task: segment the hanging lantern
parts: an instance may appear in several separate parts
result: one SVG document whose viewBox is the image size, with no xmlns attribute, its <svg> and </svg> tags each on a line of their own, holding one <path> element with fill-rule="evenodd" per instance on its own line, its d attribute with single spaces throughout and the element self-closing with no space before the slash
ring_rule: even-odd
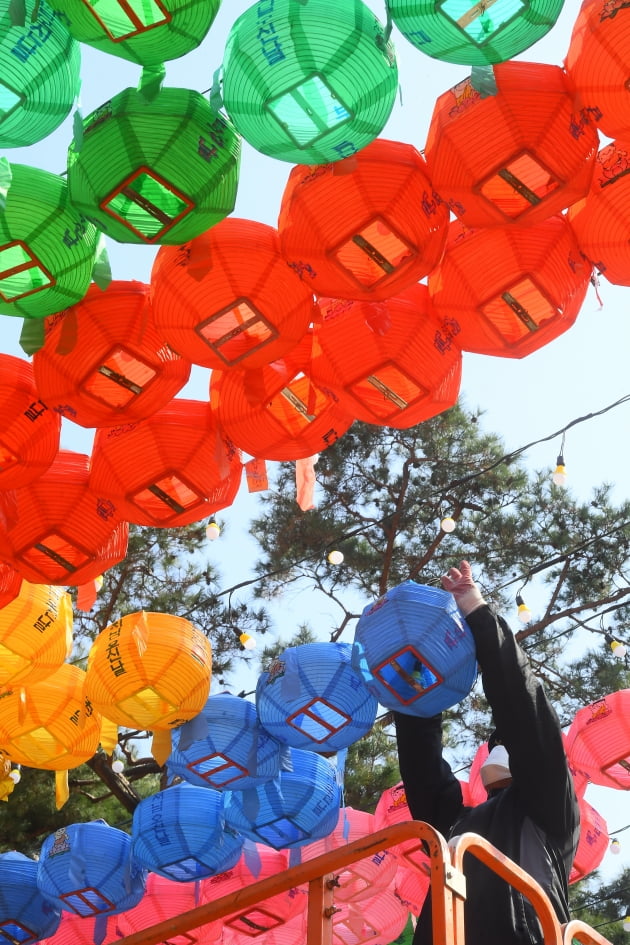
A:
<svg viewBox="0 0 630 945">
<path fill-rule="evenodd" d="M 568 880 L 569 884 L 577 882 L 595 870 L 601 863 L 608 849 L 609 841 L 608 827 L 604 818 L 583 798 L 579 798 L 580 818 L 580 833 L 578 845 Z"/>
<path fill-rule="evenodd" d="M 494 67 L 497 90 L 495 94 L 485 96 L 473 86 L 471 77 L 439 96 L 436 101 L 426 141 L 425 156 L 434 188 L 453 213 L 469 227 L 538 223 L 566 208 L 587 193 L 592 175 L 599 141 L 595 125 L 586 113 L 581 113 L 562 69 L 554 65 L 509 60 Z"/>
<path fill-rule="evenodd" d="M 39 889 L 55 906 L 86 918 L 117 914 L 136 905 L 144 894 L 146 875 L 131 859 L 131 837 L 121 830 L 110 826 L 102 820 L 83 823 L 76 823 L 59 829 L 47 837 L 41 847 L 37 878 Z"/>
<path fill-rule="evenodd" d="M 224 924 L 221 944 L 226 945 L 245 945 L 253 940 L 269 945 L 294 945 L 298 942 L 305 941 L 307 934 L 307 928 L 306 911 L 284 922 L 272 925 L 273 919 L 269 919 L 266 912 L 258 915 L 252 920 L 255 924 L 253 928 L 234 929 Z M 265 928 L 265 923 L 271 924 L 269 928 Z M 254 927 L 259 924 L 259 928 Z"/>
<path fill-rule="evenodd" d="M 174 730 L 172 751 L 168 761 L 169 770 L 175 775 L 195 785 L 209 787 L 218 790 L 244 790 L 258 785 L 278 775 L 280 766 L 281 744 L 260 725 L 256 708 L 251 702 L 228 693 L 220 693 L 210 696 L 199 715 Z"/>
<path fill-rule="evenodd" d="M 430 885 L 430 870 L 429 861 L 427 856 L 426 869 L 422 872 L 399 865 L 394 882 L 394 887 L 396 895 L 411 913 L 415 916 L 419 916 L 425 901 Z"/>
<path fill-rule="evenodd" d="M 212 371 L 210 393 L 219 425 L 235 445 L 255 458 L 284 461 L 310 457 L 332 445 L 351 425 L 355 418 L 340 406 L 337 396 L 321 389 L 311 379 L 312 337 L 310 333 L 282 359 L 254 370 Z"/>
<path fill-rule="evenodd" d="M 31 583 L 78 586 L 98 577 L 107 569 L 123 559 L 127 551 L 128 528 L 126 521 L 121 521 L 113 501 L 102 498 L 88 487 L 89 457 L 82 454 L 61 450 L 47 471 L 31 484 L 0 495 L 0 514 L 5 517 L 4 527 L 0 527 L 4 546 L 2 552 L 6 561 Z"/>
<path fill-rule="evenodd" d="M 59 909 L 45 897 L 41 893 L 37 885 L 37 862 L 16 851 L 0 853 L 0 933 L 7 943 L 19 942 L 23 945 L 30 945 L 48 936 L 53 936 L 59 927 L 61 914 Z"/>
<path fill-rule="evenodd" d="M 586 772 L 593 783 L 623 790 L 630 789 L 630 689 L 623 689 L 612 693 L 578 710 L 567 733 L 566 750 L 570 765 Z"/>
<path fill-rule="evenodd" d="M 336 902 L 336 911 L 333 917 L 333 930 L 332 939 L 333 945 L 366 945 L 371 942 L 393 942 L 403 933 L 409 918 L 409 911 L 392 890 L 383 890 L 375 897 L 355 903 Z"/>
<path fill-rule="evenodd" d="M 143 65 L 158 65 L 180 57 L 196 49 L 205 37 L 219 9 L 221 0 L 152 0 L 148 3 L 137 0 L 113 0 L 105 4 L 96 0 L 55 0 L 56 8 L 65 14 L 70 31 L 76 39 L 101 51 Z"/>
<path fill-rule="evenodd" d="M 234 209 L 240 158 L 240 140 L 228 119 L 213 109 L 202 94 L 189 89 L 163 88 L 153 95 L 143 94 L 142 85 L 138 90 L 127 88 L 84 119 L 82 135 L 71 143 L 68 154 L 68 187 L 71 200 L 78 211 L 87 215 L 110 237 L 124 243 L 182 243 L 210 228 Z"/>
<path fill-rule="evenodd" d="M 226 822 L 246 837 L 277 849 L 298 848 L 331 832 L 338 821 L 341 793 L 334 767 L 324 758 L 314 752 L 290 749 L 290 770 L 281 770 L 279 777 L 247 791 L 226 792 L 225 813 Z"/>
<path fill-rule="evenodd" d="M 260 673 L 256 689 L 256 705 L 261 725 L 280 742 L 295 748 L 314 751 L 336 751 L 348 747 L 370 731 L 374 722 L 378 706 L 376 701 L 357 672 L 351 666 L 351 645 L 337 642 L 321 642 L 286 648 L 271 664 L 267 671 Z"/>
<path fill-rule="evenodd" d="M 95 945 L 103 935 L 103 941 L 112 942 L 117 940 L 118 917 L 114 916 L 90 918 L 80 916 L 64 910 L 61 916 L 61 921 L 55 934 L 50 938 L 40 940 L 42 945 Z"/>
<path fill-rule="evenodd" d="M 40 318 L 72 305 L 84 296 L 89 286 L 96 260 L 99 234 L 95 227 L 70 203 L 66 181 L 62 177 L 39 169 L 12 163 L 0 157 L 0 195 L 6 199 L 0 219 L 0 313 L 27 318 Z"/>
<path fill-rule="evenodd" d="M 591 266 L 583 257 L 571 227 L 563 215 L 556 215 L 538 224 L 527 227 L 503 227 L 467 230 L 458 220 L 451 224 L 449 239 L 441 264 L 429 278 L 429 292 L 438 316 L 458 326 L 457 343 L 465 351 L 501 357 L 522 358 L 541 348 L 569 329 L 577 319 L 590 282 Z"/>
<path fill-rule="evenodd" d="M 500 4 L 498 8 L 492 4 L 438 3 L 433 0 L 388 0 L 390 16 L 395 25 L 411 44 L 433 58 L 447 62 L 482 66 L 511 59 L 530 47 L 548 33 L 559 17 L 564 0 L 526 0 L 516 5 Z"/>
<path fill-rule="evenodd" d="M 425 285 L 419 284 L 382 303 L 319 299 L 321 319 L 315 326 L 312 367 L 313 382 L 322 389 L 334 392 L 343 408 L 359 420 L 378 425 L 401 428 L 409 428 L 451 407 L 456 403 L 461 383 L 462 357 L 459 345 L 459 326 L 450 317 L 438 318 Z"/>
<path fill-rule="evenodd" d="M 104 716 L 119 725 L 131 728 L 167 731 L 198 714 L 207 700 L 211 675 L 211 646 L 205 635 L 184 618 L 164 613 L 139 612 L 126 615 L 104 629 L 96 638 L 89 651 L 86 679 L 86 695 Z"/>
<path fill-rule="evenodd" d="M 9 565 L 0 562 L 0 608 L 4 608 L 14 600 L 19 594 L 22 584 L 22 576 Z"/>
<path fill-rule="evenodd" d="M 413 820 L 408 805 L 404 786 L 402 782 L 398 783 L 383 791 L 376 805 L 374 815 L 374 823 L 375 831 L 383 829 L 393 824 Z M 415 838 L 390 847 L 390 851 L 398 858 L 399 871 L 403 868 L 412 872 L 417 878 L 417 882 L 423 885 L 429 871 L 429 859 L 420 840 Z"/>
<path fill-rule="evenodd" d="M 597 123 L 602 133 L 610 138 L 627 137 L 630 130 L 630 104 L 628 100 L 627 75 L 627 63 L 630 52 L 630 14 L 626 5 L 618 0 L 585 0 L 581 4 L 572 31 L 565 61 L 565 67 L 584 112 L 588 112 Z"/>
<path fill-rule="evenodd" d="M 241 456 L 219 426 L 216 413 L 207 402 L 175 399 L 141 423 L 97 431 L 92 452 L 91 488 L 99 494 L 109 498 L 125 519 L 136 524 L 154 527 L 174 527 L 197 522 L 230 505 L 238 493 L 242 472 Z"/>
<path fill-rule="evenodd" d="M 417 282 L 429 273 L 439 261 L 445 243 L 449 213 L 447 207 L 435 197 L 424 159 L 412 145 L 378 138 L 346 161 L 316 167 L 297 165 L 291 172 L 282 198 L 278 226 L 282 251 L 292 267 L 317 295 L 338 298 L 382 300 Z"/>
<path fill-rule="evenodd" d="M 274 158 L 300 164 L 316 164 L 337 161 L 361 150 L 381 132 L 391 113 L 398 89 L 398 73 L 394 48 L 381 24 L 362 0 L 310 0 L 299 5 L 291 0 L 275 0 L 269 8 L 255 3 L 235 21 L 228 36 L 223 59 L 223 96 L 225 108 L 243 137 L 256 149 Z"/>
<path fill-rule="evenodd" d="M 178 784 L 141 800 L 134 812 L 132 827 L 132 856 L 139 865 L 152 872 L 178 882 L 190 882 L 231 869 L 239 859 L 244 838 L 225 826 L 222 794 L 217 791 L 188 784 Z"/>
<path fill-rule="evenodd" d="M 486 801 L 488 796 L 488 793 L 482 782 L 480 773 L 481 767 L 488 756 L 489 752 L 487 740 L 479 745 L 472 762 L 469 773 L 468 788 L 468 806 L 475 806 Z"/>
<path fill-rule="evenodd" d="M 157 327 L 166 341 L 184 357 L 196 364 L 213 368 L 254 368 L 269 363 L 292 349 L 306 333 L 313 314 L 312 293 L 289 268 L 280 251 L 278 233 L 274 228 L 258 222 L 229 217 L 188 244 L 175 248 L 163 248 L 158 251 L 151 274 L 151 298 Z"/>
<path fill-rule="evenodd" d="M 42 680 L 28 685 L 23 689 L 17 687 L 4 692 L 0 704 L 0 742 L 7 751 L 14 763 L 45 770 L 66 771 L 86 762 L 95 754 L 100 741 L 101 719 L 90 703 L 84 690 L 86 675 L 78 666 L 64 664 Z"/>
<path fill-rule="evenodd" d="M 85 427 L 112 427 L 146 418 L 168 403 L 189 380 L 190 364 L 181 358 L 165 343 L 155 328 L 149 298 L 149 287 L 139 282 L 112 282 L 104 291 L 92 284 L 82 302 L 46 320 L 44 346 L 33 355 L 33 369 L 39 394 L 55 413 Z"/>
<path fill-rule="evenodd" d="M 365 608 L 356 626 L 352 658 L 353 665 L 362 675 L 369 689 L 384 707 L 408 714 L 429 717 L 457 703 L 468 694 L 476 678 L 476 651 L 472 635 L 460 614 L 453 596 L 442 589 L 419 584 L 409 580 L 399 585 Z"/>
<path fill-rule="evenodd" d="M 175 882 L 150 871 L 147 878 L 144 896 L 136 906 L 120 914 L 116 923 L 118 937 L 125 937 L 141 931 L 158 923 L 174 919 L 198 906 L 201 900 L 200 893 L 200 884 Z M 183 936 L 177 936 L 169 941 L 185 942 L 189 945 L 208 945 L 221 941 L 222 921 L 213 921 L 186 931 Z M 105 940 L 112 943 L 117 940 L 113 935 Z M 94 945 L 89 942 L 85 945 Z"/>
<path fill-rule="evenodd" d="M 20 586 L 14 599 L 0 608 L 0 687 L 12 687 L 24 684 L 30 685 L 48 677 L 60 667 L 70 655 L 72 644 L 72 607 L 69 595 L 57 587 L 30 584 L 20 578 Z"/>
<path fill-rule="evenodd" d="M 22 23 L 16 22 L 14 9 L 8 0 L 0 2 L 0 72 L 2 76 L 0 116 L 0 146 L 4 148 L 27 147 L 45 138 L 61 124 L 69 113 L 79 93 L 80 51 L 58 10 L 52 10 L 45 0 L 24 0 Z"/>
<path fill-rule="evenodd" d="M 0 423 L 0 490 L 9 489 L 25 485 L 37 478 L 50 466 L 59 449 L 61 420 L 59 416 L 43 402 L 35 384 L 33 368 L 29 362 L 3 353 L 0 357 L 0 399 L 3 408 Z"/>
</svg>

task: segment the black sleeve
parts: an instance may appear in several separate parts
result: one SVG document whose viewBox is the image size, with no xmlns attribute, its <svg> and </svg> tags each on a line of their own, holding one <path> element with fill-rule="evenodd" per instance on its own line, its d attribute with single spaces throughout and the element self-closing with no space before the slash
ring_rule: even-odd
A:
<svg viewBox="0 0 630 945">
<path fill-rule="evenodd" d="M 442 715 L 425 718 L 394 712 L 400 771 L 408 805 L 413 818 L 430 824 L 446 837 L 462 809 L 462 794 L 459 782 L 442 756 Z"/>
<path fill-rule="evenodd" d="M 513 782 L 530 817 L 551 836 L 566 838 L 574 832 L 579 821 L 578 804 L 564 749 L 560 723 L 540 681 L 534 676 L 527 658 L 504 620 L 494 614 L 490 607 L 484 605 L 465 617 L 474 638 L 484 691 L 491 707 L 498 736 L 508 751 Z"/>
</svg>

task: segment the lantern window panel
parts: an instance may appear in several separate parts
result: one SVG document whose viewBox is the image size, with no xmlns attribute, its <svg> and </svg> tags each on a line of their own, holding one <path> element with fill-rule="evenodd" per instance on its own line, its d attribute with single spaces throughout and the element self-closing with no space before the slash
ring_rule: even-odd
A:
<svg viewBox="0 0 630 945">
<path fill-rule="evenodd" d="M 84 379 L 80 386 L 85 393 L 112 408 L 123 408 L 144 391 L 155 378 L 157 373 L 153 368 L 122 347 L 116 347 L 105 356 L 97 368 Z"/>
<path fill-rule="evenodd" d="M 164 864 L 160 864 L 160 871 L 165 874 L 173 880 L 179 882 L 186 882 L 193 881 L 207 877 L 209 872 L 207 867 L 193 856 L 190 856 L 170 863 Z"/>
<path fill-rule="evenodd" d="M 65 753 L 66 749 L 62 742 L 47 728 L 40 726 L 29 731 L 18 735 L 12 738 L 12 742 L 22 757 L 29 759 L 35 767 L 40 759 L 44 756 L 48 762 L 53 762 Z"/>
<path fill-rule="evenodd" d="M 602 772 L 614 781 L 620 789 L 628 789 L 630 777 L 630 755 L 626 754 L 612 763 L 601 767 Z"/>
<path fill-rule="evenodd" d="M 496 42 L 497 35 L 516 19 L 520 17 L 529 5 L 529 0 L 487 0 L 483 3 L 466 0 L 439 0 L 436 6 L 436 10 L 442 12 L 446 18 L 465 33 L 468 40 L 478 46 L 482 46 L 489 42 Z"/>
<path fill-rule="evenodd" d="M 324 699 L 316 698 L 311 701 L 287 717 L 287 723 L 314 741 L 319 743 L 324 741 L 331 735 L 340 731 L 351 721 L 351 717 Z"/>
<path fill-rule="evenodd" d="M 228 365 L 234 365 L 277 338 L 279 334 L 277 329 L 256 307 L 247 297 L 239 297 L 227 306 L 196 325 L 194 330 L 205 343 Z"/>
<path fill-rule="evenodd" d="M 477 188 L 484 197 L 509 220 L 516 220 L 559 188 L 563 182 L 533 154 L 523 150 L 481 181 Z"/>
<path fill-rule="evenodd" d="M 152 730 L 156 724 L 172 715 L 178 706 L 166 698 L 153 687 L 148 686 L 139 689 L 128 697 L 117 701 L 116 706 L 120 711 L 133 719 L 138 728 Z"/>
<path fill-rule="evenodd" d="M 266 404 L 266 409 L 283 428 L 292 436 L 298 436 L 321 414 L 328 402 L 328 397 L 315 386 L 310 379 L 303 374 L 299 374 Z"/>
<path fill-rule="evenodd" d="M 389 362 L 382 365 L 371 374 L 349 385 L 348 390 L 364 405 L 383 421 L 395 417 L 410 406 L 428 397 L 428 391 L 420 384 L 395 364 Z"/>
<path fill-rule="evenodd" d="M 253 831 L 258 835 L 262 842 L 267 844 L 278 850 L 288 847 L 306 840 L 311 836 L 307 833 L 289 817 L 278 817 L 277 819 L 258 825 L 252 827 Z"/>
<path fill-rule="evenodd" d="M 12 302 L 55 285 L 55 280 L 51 274 L 25 243 L 19 240 L 0 246 L 0 298 L 6 302 Z"/>
<path fill-rule="evenodd" d="M 117 42 L 124 40 L 153 28 L 171 22 L 172 16 L 158 0 L 90 0 L 82 0 L 89 10 L 100 24 L 106 34 L 112 41 Z"/>
<path fill-rule="evenodd" d="M 224 919 L 224 924 L 235 930 L 251 937 L 255 937 L 271 930 L 283 924 L 285 920 L 265 909 L 258 907 L 253 907 L 250 911 Z"/>
<path fill-rule="evenodd" d="M 0 644 L 0 664 L 3 669 L 3 678 L 10 680 L 33 664 L 32 659 L 19 653 L 7 646 L 6 641 Z M 9 638 L 10 642 L 14 642 L 12 634 Z"/>
<path fill-rule="evenodd" d="M 26 100 L 26 96 L 10 86 L 6 84 L 6 80 L 0 80 L 0 123 L 8 117 L 11 113 L 24 104 Z"/>
<path fill-rule="evenodd" d="M 420 841 L 409 841 L 399 849 L 403 858 L 408 866 L 419 871 L 425 875 L 429 875 L 429 870 L 427 864 L 427 855 Z"/>
<path fill-rule="evenodd" d="M 400 270 L 402 266 L 419 253 L 417 247 L 410 244 L 399 234 L 390 225 L 384 218 L 377 216 L 360 228 L 349 238 L 332 250 L 332 254 L 338 265 L 362 287 L 372 288 L 384 279 Z"/>
<path fill-rule="evenodd" d="M 196 760 L 187 764 L 187 768 L 206 781 L 213 787 L 219 790 L 224 788 L 231 783 L 249 774 L 248 770 L 229 757 L 220 753 L 215 753 Z"/>
<path fill-rule="evenodd" d="M 525 276 L 506 288 L 496 296 L 479 306 L 481 313 L 507 345 L 515 345 L 522 339 L 539 330 L 545 323 L 559 315 L 559 311 L 531 277 Z"/>
<path fill-rule="evenodd" d="M 443 681 L 442 677 L 433 669 L 413 647 L 406 646 L 375 667 L 374 674 L 387 689 L 394 694 L 399 701 L 406 705 L 413 702 L 434 688 Z"/>
<path fill-rule="evenodd" d="M 101 201 L 100 208 L 126 226 L 139 237 L 147 242 L 159 241 L 167 232 L 194 208 L 194 202 L 165 179 L 144 165 L 127 178 Z"/>
<path fill-rule="evenodd" d="M 0 923 L 0 945 L 29 945 L 39 940 L 40 936 L 15 920 L 8 920 Z"/>
<path fill-rule="evenodd" d="M 75 571 L 93 559 L 92 555 L 58 531 L 51 531 L 30 546 L 16 553 L 16 557 L 24 561 L 41 573 L 47 583 L 71 577 Z"/>
<path fill-rule="evenodd" d="M 374 938 L 375 941 L 382 940 L 382 931 L 367 919 L 363 913 L 359 912 L 358 915 L 354 910 L 336 920 L 335 925 L 339 929 L 335 934 L 336 940 L 340 942 L 357 942 L 355 941 L 367 942 Z M 360 931 L 356 930 L 359 924 Z"/>
<path fill-rule="evenodd" d="M 266 101 L 264 106 L 280 125 L 297 148 L 306 149 L 325 135 L 354 118 L 354 113 L 337 95 L 330 87 L 323 75 L 316 73 L 282 92 L 282 94 Z"/>
<path fill-rule="evenodd" d="M 0 439 L 0 472 L 3 472 L 15 466 L 19 462 L 19 458 L 7 444 Z"/>
<path fill-rule="evenodd" d="M 153 483 L 145 486 L 133 493 L 129 494 L 127 498 L 144 512 L 156 521 L 165 522 L 206 502 L 206 496 L 201 494 L 193 487 L 187 483 L 176 473 L 167 473 Z"/>
<path fill-rule="evenodd" d="M 65 904 L 67 908 L 82 917 L 89 917 L 110 912 L 115 908 L 114 903 L 109 900 L 106 896 L 97 889 L 93 887 L 85 887 L 85 888 L 73 891 L 69 893 L 58 896 Z"/>
</svg>

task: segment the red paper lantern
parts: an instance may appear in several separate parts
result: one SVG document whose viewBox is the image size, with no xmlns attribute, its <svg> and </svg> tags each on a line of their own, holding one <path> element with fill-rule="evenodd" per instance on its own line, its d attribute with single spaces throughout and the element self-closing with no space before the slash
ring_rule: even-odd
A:
<svg viewBox="0 0 630 945">
<path fill-rule="evenodd" d="M 449 214 L 445 205 L 435 197 L 424 159 L 413 146 L 400 142 L 377 139 L 345 161 L 314 167 L 298 165 L 290 173 L 282 200 L 278 225 L 282 250 L 292 267 L 317 294 L 331 297 L 376 300 L 386 299 L 426 276 L 439 261 L 444 245 Z"/>
<path fill-rule="evenodd" d="M 240 453 L 225 437 L 218 425 L 216 414 L 208 403 L 193 400 L 175 399 L 143 422 L 97 431 L 92 454 L 91 488 L 112 501 L 128 521 L 141 525 L 156 527 L 173 527 L 197 522 L 230 505 L 238 492 L 242 471 Z"/>
<path fill-rule="evenodd" d="M 626 790 L 630 789 L 630 689 L 624 689 L 612 693 L 578 710 L 567 733 L 566 746 L 567 756 L 571 765 L 587 773 L 592 782 L 604 786 Z"/>
<path fill-rule="evenodd" d="M 437 98 L 427 137 L 425 155 L 434 188 L 455 215 L 471 228 L 516 223 L 531 225 L 561 211 L 582 197 L 588 190 L 598 146 L 598 133 L 587 112 L 580 111 L 563 70 L 553 65 L 508 60 L 493 67 L 497 93 L 484 96 L 474 88 L 470 77 Z"/>
<path fill-rule="evenodd" d="M 580 833 L 578 845 L 569 877 L 569 884 L 577 882 L 595 870 L 601 863 L 609 845 L 609 837 L 607 824 L 604 819 L 583 797 L 579 799 L 580 818 Z"/>
<path fill-rule="evenodd" d="M 184 357 L 196 364 L 213 368 L 255 368 L 284 356 L 304 335 L 312 317 L 313 303 L 311 291 L 289 267 L 280 250 L 278 234 L 274 228 L 257 222 L 229 217 L 185 245 L 177 247 L 162 247 L 157 254 L 151 276 L 151 296 L 157 328 L 168 343 Z"/>
<path fill-rule="evenodd" d="M 370 302 L 324 299 L 319 301 L 321 316 L 315 327 L 312 368 L 312 379 L 320 388 L 334 392 L 343 407 L 358 419 L 373 424 L 402 428 L 411 427 L 451 407 L 456 403 L 461 383 L 462 359 L 457 337 L 458 325 L 450 318 L 437 318 L 425 285 L 419 284 L 386 302 Z"/>
<path fill-rule="evenodd" d="M 598 123 L 602 132 L 609 137 L 627 136 L 630 131 L 630 103 L 628 95 L 628 62 L 630 58 L 630 10 L 624 0 L 586 0 L 582 4 L 573 28 L 565 62 L 567 73 L 574 86 L 583 111 L 588 111 Z"/>
<path fill-rule="evenodd" d="M 30 583 L 77 586 L 99 577 L 102 572 L 123 559 L 127 551 L 128 527 L 116 506 L 109 498 L 101 496 L 89 488 L 89 457 L 82 454 L 61 450 L 48 470 L 31 485 L 5 493 L 0 499 L 0 532 L 3 545 L 1 555 Z"/>
<path fill-rule="evenodd" d="M 0 357 L 0 401 L 2 408 L 0 419 L 0 489 L 10 489 L 28 484 L 39 477 L 50 465 L 56 456 L 59 446 L 61 419 L 41 399 L 36 387 L 32 365 L 21 359 L 3 353 Z"/>
<path fill-rule="evenodd" d="M 582 255 L 570 225 L 561 214 L 530 227 L 505 227 L 467 230 L 458 220 L 451 224 L 447 247 L 439 267 L 429 278 L 428 287 L 438 316 L 458 325 L 457 344 L 465 351 L 511 358 L 521 358 L 539 349 L 569 329 L 575 322 L 586 294 L 591 274 L 591 267 Z"/>
<path fill-rule="evenodd" d="M 219 423 L 227 435 L 239 448 L 257 458 L 282 461 L 309 457 L 331 446 L 352 424 L 354 417 L 341 407 L 336 396 L 321 389 L 311 380 L 311 355 L 312 339 L 310 334 L 283 359 L 255 370 L 241 371 L 213 371 L 211 378 L 211 402 L 215 409 Z"/>
<path fill-rule="evenodd" d="M 21 575 L 14 568 L 7 564 L 0 562 L 0 608 L 4 608 L 14 600 L 19 594 L 23 579 Z"/>
<path fill-rule="evenodd" d="M 74 306 L 47 319 L 45 344 L 32 358 L 38 392 L 54 411 L 85 427 L 113 427 L 122 421 L 131 422 L 148 417 L 170 401 L 188 381 L 191 364 L 179 357 L 163 340 L 155 328 L 149 298 L 149 287 L 139 282 L 112 282 L 103 292 L 93 284 L 82 301 Z"/>
</svg>

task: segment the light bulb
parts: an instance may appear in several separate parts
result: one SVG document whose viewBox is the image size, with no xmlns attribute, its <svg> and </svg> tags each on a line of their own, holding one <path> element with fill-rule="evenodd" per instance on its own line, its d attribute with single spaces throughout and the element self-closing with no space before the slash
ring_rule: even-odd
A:
<svg viewBox="0 0 630 945">
<path fill-rule="evenodd" d="M 613 838 L 610 843 L 609 849 L 612 854 L 617 855 L 621 852 L 621 845 L 619 839 Z"/>
<path fill-rule="evenodd" d="M 256 641 L 253 637 L 246 633 L 240 633 L 239 638 L 240 642 L 245 649 L 250 650 L 256 648 Z"/>
<path fill-rule="evenodd" d="M 451 533 L 455 530 L 456 526 L 456 521 L 450 516 L 446 516 L 441 520 L 440 525 L 441 529 L 446 533 Z"/>
<path fill-rule="evenodd" d="M 94 584 L 97 592 L 101 590 L 103 586 L 104 582 L 104 578 L 103 575 L 98 575 L 94 580 Z"/>
<path fill-rule="evenodd" d="M 563 456 L 560 453 L 557 458 L 557 465 L 552 477 L 553 483 L 558 486 L 565 486 L 567 480 L 566 469 Z"/>
<path fill-rule="evenodd" d="M 217 539 L 221 535 L 221 530 L 219 526 L 215 521 L 211 521 L 206 528 L 206 536 L 208 540 L 213 541 Z"/>
<path fill-rule="evenodd" d="M 344 560 L 344 555 L 342 551 L 336 550 L 331 550 L 328 555 L 327 559 L 331 565 L 340 565 Z"/>
<path fill-rule="evenodd" d="M 520 595 L 517 595 L 516 600 L 518 611 L 518 617 L 519 621 L 523 623 L 527 623 L 531 620 L 532 614 L 530 609 L 525 603 L 523 599 Z"/>
<path fill-rule="evenodd" d="M 20 783 L 21 777 L 21 773 L 19 769 L 15 768 L 9 772 L 8 777 L 16 784 Z"/>
<path fill-rule="evenodd" d="M 121 774 L 124 769 L 124 763 L 119 759 L 115 759 L 112 763 L 111 767 L 113 772 L 117 774 Z"/>
<path fill-rule="evenodd" d="M 625 932 L 630 932 L 630 914 L 623 919 L 622 927 Z"/>
<path fill-rule="evenodd" d="M 617 640 L 613 640 L 610 645 L 612 651 L 615 658 L 619 660 L 623 660 L 627 653 L 627 648 L 622 642 Z"/>
</svg>

